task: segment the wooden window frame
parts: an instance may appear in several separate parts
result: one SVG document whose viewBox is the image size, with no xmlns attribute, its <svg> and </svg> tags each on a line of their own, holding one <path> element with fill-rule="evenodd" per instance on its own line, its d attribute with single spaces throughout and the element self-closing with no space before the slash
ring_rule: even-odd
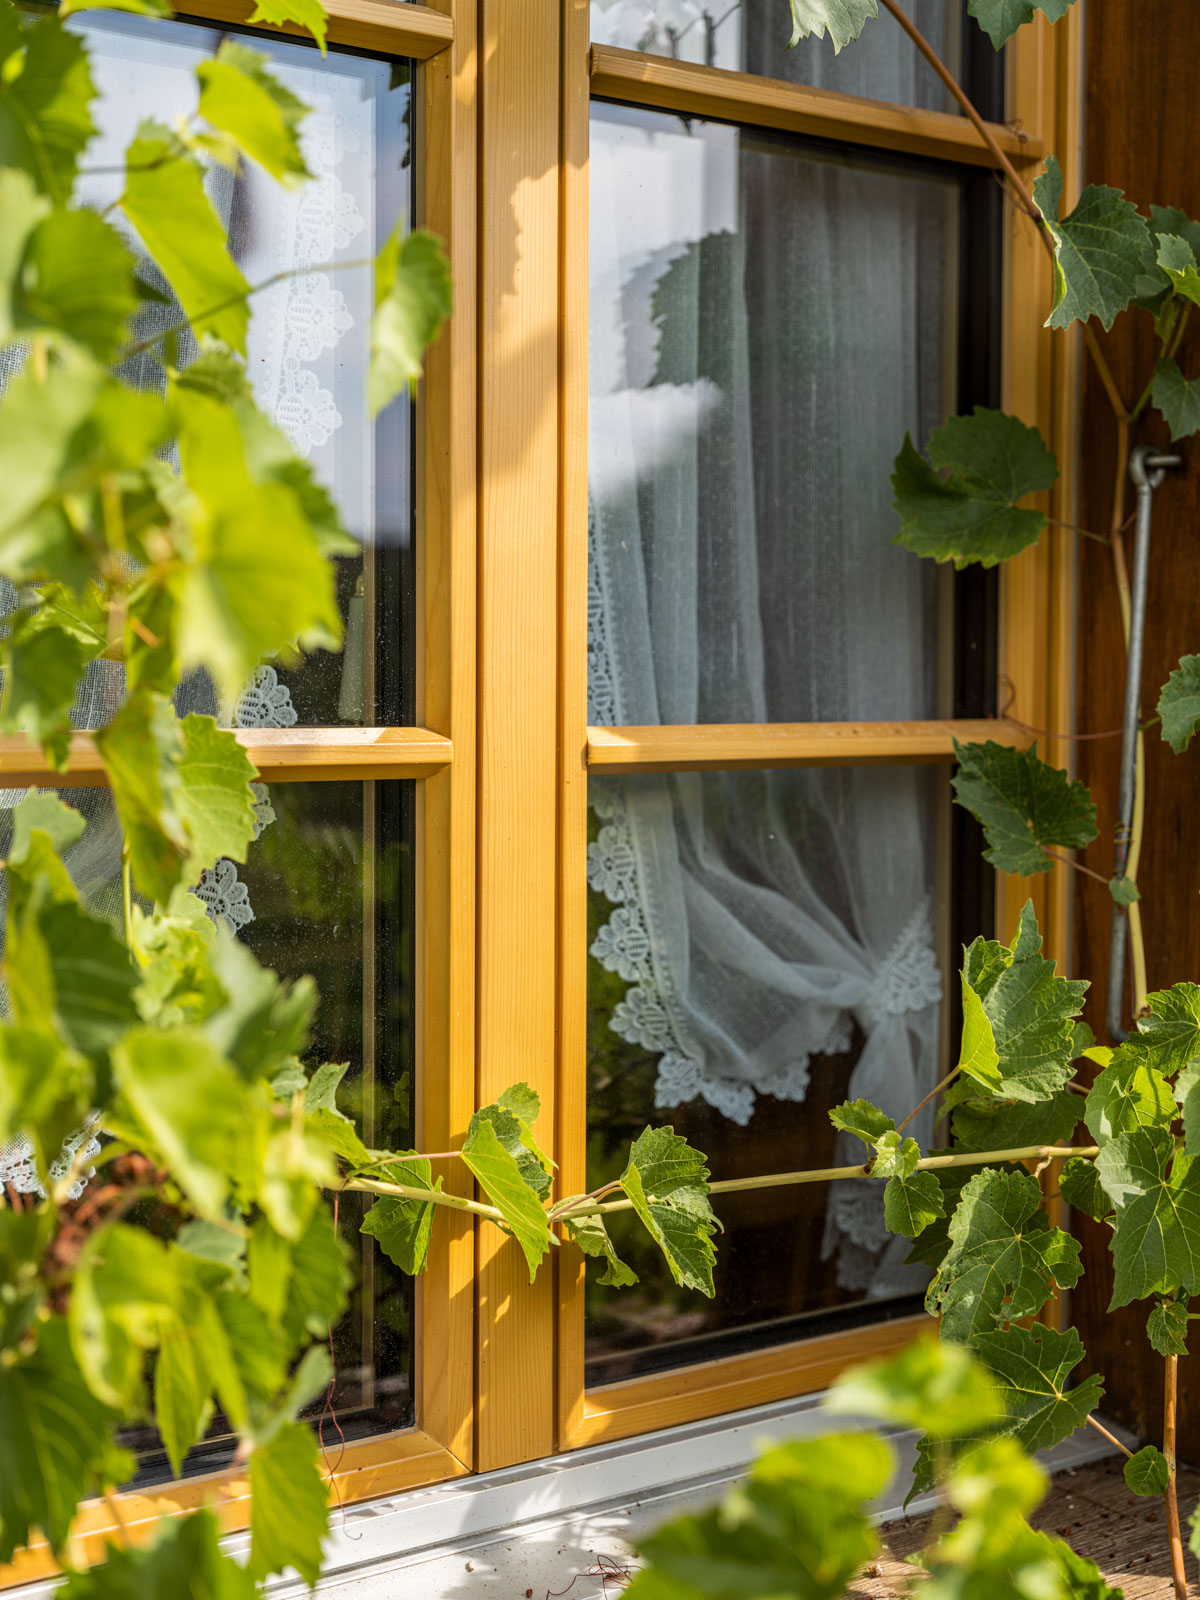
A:
<svg viewBox="0 0 1200 1600">
<path fill-rule="evenodd" d="M 415 61 L 417 218 L 446 242 L 455 282 L 457 313 L 429 354 L 419 407 L 416 461 L 418 682 L 418 727 L 246 729 L 238 736 L 266 783 L 407 779 L 417 781 L 418 1065 L 417 1135 L 423 1148 L 442 1149 L 462 1137 L 475 1103 L 473 1019 L 474 973 L 475 347 L 472 316 L 475 269 L 474 15 L 469 0 L 444 0 L 429 7 L 386 0 L 327 0 L 330 42 Z M 330 1494 L 344 1504 L 462 1476 L 473 1467 L 472 1286 L 475 1242 L 469 1215 L 450 1211 L 442 1216 L 416 1296 L 415 1426 L 350 1443 L 335 1455 Z M 224 1530 L 234 1533 L 249 1526 L 248 1480 L 217 1472 L 115 1496 L 120 1522 L 108 1500 L 85 1503 L 72 1530 L 72 1559 L 86 1564 L 102 1558 L 105 1543 L 147 1533 L 158 1518 L 215 1499 Z M 90 735 L 72 738 L 66 773 L 53 773 L 23 735 L 0 737 L 0 781 L 10 786 L 39 782 L 65 788 L 103 785 L 103 770 Z M 38 1540 L 0 1572 L 0 1588 L 47 1576 L 56 1570 L 45 1543 Z M 188 0 L 180 14 L 202 21 L 245 23 L 253 6 L 246 0 Z M 469 1173 L 448 1172 L 447 1187 L 469 1194 Z"/>
<path fill-rule="evenodd" d="M 587 0 L 434 0 L 328 0 L 331 42 L 418 61 L 417 213 L 449 246 L 456 314 L 428 356 L 417 457 L 419 726 L 415 728 L 246 730 L 242 741 L 267 782 L 407 778 L 419 782 L 419 1136 L 425 1148 L 445 1149 L 462 1139 L 473 1108 L 522 1078 L 540 1092 L 559 1196 L 585 1188 L 587 773 L 952 760 L 953 738 L 1026 742 L 1026 729 L 1000 720 L 700 727 L 587 728 L 588 109 L 594 95 L 946 161 L 992 165 L 962 119 L 591 45 Z M 906 1318 L 585 1391 L 583 1259 L 566 1243 L 531 1283 L 519 1248 L 491 1226 L 453 1212 L 438 1219 L 428 1271 L 418 1283 L 416 1427 L 348 1445 L 333 1477 L 338 1500 L 353 1502 L 816 1390 L 854 1360 L 904 1343 L 926 1319 Z M 1043 429 L 1063 472 L 1044 505 L 1064 525 L 1074 522 L 1075 340 L 1043 332 L 1052 278 L 1031 226 L 1007 210 L 1005 230 L 1002 405 Z M 1070 726 L 1074 537 L 1058 527 L 1001 575 L 999 663 L 1024 724 L 1060 730 Z M 1009 125 L 994 130 L 1003 148 L 1026 170 L 1055 149 L 1070 193 L 1078 189 L 1081 23 L 1076 7 L 1052 30 L 1041 15 L 1008 47 Z M 997 924 L 1007 930 L 1031 893 L 1051 952 L 1067 953 L 1069 901 L 1062 875 L 997 885 Z M 67 775 L 52 775 L 23 738 L 0 738 L 0 782 L 102 783 L 90 737 L 73 739 Z M 118 1497 L 127 1532 L 212 1494 L 213 1476 Z M 84 1506 L 75 1529 L 77 1559 L 94 1560 L 119 1529 L 108 1503 Z M 251 0 L 191 0 L 187 13 L 202 20 L 244 23 Z M 35 1545 L 0 1575 L 0 1586 L 51 1572 L 48 1551 Z M 248 1486 L 226 1481 L 220 1511 L 230 1532 L 248 1525 Z M 1070 747 L 1051 738 L 1043 753 L 1067 766 Z M 462 1168 L 446 1176 L 456 1192 L 471 1192 Z"/>
</svg>

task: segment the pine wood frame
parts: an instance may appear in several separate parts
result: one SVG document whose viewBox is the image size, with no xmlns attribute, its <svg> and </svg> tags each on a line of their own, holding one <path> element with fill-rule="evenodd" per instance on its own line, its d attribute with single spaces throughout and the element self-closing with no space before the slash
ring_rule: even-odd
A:
<svg viewBox="0 0 1200 1600">
<path fill-rule="evenodd" d="M 417 208 L 420 220 L 446 241 L 455 281 L 457 313 L 429 354 L 420 405 L 416 485 L 420 547 L 417 612 L 420 727 L 389 729 L 301 728 L 247 731 L 239 737 L 269 782 L 363 779 L 418 779 L 419 1136 L 426 1149 L 445 1149 L 462 1139 L 475 1104 L 474 1037 L 475 405 L 475 65 L 473 0 L 444 0 L 429 7 L 383 0 L 328 0 L 330 41 L 419 62 L 416 93 Z M 344 1503 L 462 1476 L 473 1466 L 473 1317 L 474 1235 L 467 1215 L 446 1212 L 417 1292 L 416 1427 L 349 1444 L 331 1472 L 331 1494 Z M 148 1536 L 159 1518 L 213 1499 L 228 1532 L 249 1526 L 247 1480 L 215 1474 L 84 1504 L 72 1530 L 71 1559 L 85 1564 L 101 1558 L 106 1542 Z M 83 734 L 72 740 L 67 774 L 52 774 L 23 737 L 0 739 L 0 770 L 4 782 L 91 786 L 104 782 L 92 740 Z M 56 1568 L 40 1539 L 0 1572 L 0 1588 L 46 1576 Z M 249 0 L 191 0 L 182 10 L 202 20 L 243 22 L 252 10 Z M 450 1173 L 446 1185 L 469 1193 L 464 1173 Z"/>
<path fill-rule="evenodd" d="M 588 107 L 593 94 L 958 162 L 991 163 L 962 120 L 589 45 L 587 0 L 439 0 L 432 8 L 389 0 L 331 0 L 331 40 L 419 61 L 419 203 L 423 221 L 448 241 L 455 279 L 456 315 L 428 358 L 419 459 L 422 727 L 390 730 L 252 730 L 244 743 L 269 781 L 386 777 L 420 779 L 423 1065 L 419 1120 L 426 1149 L 461 1140 L 473 1106 L 519 1078 L 540 1090 L 564 1195 L 585 1186 L 586 772 L 951 760 L 951 737 L 1026 741 L 1026 730 L 1003 722 L 594 729 L 586 727 L 586 488 L 588 291 Z M 567 1243 L 531 1286 L 517 1247 L 489 1225 L 443 1216 L 419 1297 L 418 1428 L 348 1446 L 335 1480 L 342 1501 L 363 1499 L 822 1388 L 846 1364 L 905 1342 L 925 1319 L 906 1319 L 584 1392 L 582 1259 Z M 1030 226 L 1010 214 L 1006 235 L 1004 406 L 1041 426 L 1064 468 L 1047 506 L 1066 525 L 1074 521 L 1072 343 L 1040 331 L 1052 285 Z M 1058 527 L 1004 573 L 1000 661 L 1024 724 L 1065 730 L 1070 712 L 1074 537 Z M 1078 185 L 1080 19 L 1075 9 L 1053 30 L 1040 18 L 1010 46 L 1010 126 L 994 130 L 1005 151 L 1026 168 L 1054 148 L 1071 194 Z M 211 1493 L 212 1479 L 120 1496 L 121 1520 L 132 1535 Z M 1051 951 L 1067 952 L 1067 892 L 1057 873 L 1031 887 Z M 93 1560 L 118 1527 L 108 1503 L 92 1503 L 79 1514 L 76 1557 Z M 21 740 L 0 740 L 0 782 L 46 781 L 45 767 Z M 251 0 L 193 0 L 187 10 L 204 19 L 243 21 Z M 101 782 L 89 739 L 73 743 L 67 785 Z M 45 1548 L 32 1548 L 0 1576 L 0 1586 L 51 1571 Z M 247 1525 L 246 1484 L 226 1484 L 222 1514 L 230 1530 Z M 1030 884 L 1000 884 L 998 926 L 1008 930 Z M 1069 749 L 1051 740 L 1048 756 L 1067 765 Z"/>
</svg>

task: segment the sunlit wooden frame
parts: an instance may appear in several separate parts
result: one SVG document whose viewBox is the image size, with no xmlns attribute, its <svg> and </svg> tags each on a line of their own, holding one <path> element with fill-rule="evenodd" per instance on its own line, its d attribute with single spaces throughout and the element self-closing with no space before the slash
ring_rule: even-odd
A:
<svg viewBox="0 0 1200 1600">
<path fill-rule="evenodd" d="M 239 736 L 264 779 L 272 782 L 419 779 L 417 916 L 419 1051 L 417 1136 L 425 1149 L 444 1149 L 463 1137 L 474 1103 L 475 346 L 474 317 L 475 239 L 474 0 L 446 0 L 430 8 L 388 0 L 329 0 L 329 41 L 419 62 L 415 97 L 417 217 L 446 242 L 455 281 L 456 311 L 428 358 L 418 413 L 418 714 L 424 725 L 413 729 L 301 728 L 244 730 Z M 345 1503 L 465 1475 L 474 1465 L 473 1311 L 474 1236 L 468 1220 L 450 1211 L 436 1230 L 428 1267 L 417 1286 L 415 1427 L 351 1443 L 332 1457 L 331 1496 Z M 72 1561 L 99 1560 L 109 1540 L 148 1537 L 159 1517 L 213 1501 L 228 1532 L 249 1526 L 249 1490 L 245 1478 L 218 1473 L 84 1504 L 71 1533 Z M 22 736 L 0 740 L 0 781 L 80 787 L 104 782 L 92 739 L 81 733 L 71 741 L 67 772 L 54 775 Z M 40 1540 L 0 1571 L 3 1587 L 51 1574 L 55 1564 Z M 253 6 L 240 0 L 190 0 L 185 13 L 201 20 L 244 22 Z M 468 1174 L 451 1174 L 447 1185 L 469 1193 Z"/>
</svg>

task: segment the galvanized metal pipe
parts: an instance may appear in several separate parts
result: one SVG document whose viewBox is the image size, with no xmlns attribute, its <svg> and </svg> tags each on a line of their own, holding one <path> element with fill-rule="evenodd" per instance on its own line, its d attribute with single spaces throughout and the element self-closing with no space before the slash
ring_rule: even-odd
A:
<svg viewBox="0 0 1200 1600">
<path fill-rule="evenodd" d="M 1136 490 L 1136 512 L 1130 600 L 1130 610 L 1118 816 L 1115 837 L 1114 879 L 1125 877 L 1136 800 L 1138 735 L 1145 632 L 1152 497 L 1164 478 L 1166 468 L 1180 465 L 1181 456 L 1163 454 L 1149 446 L 1138 446 L 1130 455 L 1130 474 Z M 1123 1025 L 1128 908 L 1114 902 L 1111 934 L 1107 1016 L 1107 1031 L 1112 1042 L 1121 1043 L 1129 1036 Z"/>
</svg>

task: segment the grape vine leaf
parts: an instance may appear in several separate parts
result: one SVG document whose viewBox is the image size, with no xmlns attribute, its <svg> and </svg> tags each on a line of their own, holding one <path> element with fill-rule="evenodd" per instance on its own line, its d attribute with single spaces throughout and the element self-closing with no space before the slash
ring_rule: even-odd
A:
<svg viewBox="0 0 1200 1600">
<path fill-rule="evenodd" d="M 293 187 L 311 177 L 299 145 L 299 125 L 310 109 L 269 71 L 267 57 L 233 40 L 225 39 L 214 58 L 199 64 L 195 70 L 201 85 L 199 114 L 214 127 L 231 136 L 243 151 L 286 187 Z"/>
<path fill-rule="evenodd" d="M 368 398 L 371 415 L 375 415 L 404 389 L 414 387 L 421 375 L 423 353 L 450 314 L 452 302 L 452 285 L 448 261 L 439 240 L 423 229 L 404 233 L 405 222 L 401 219 L 375 261 L 375 308 L 371 323 Z"/>
<path fill-rule="evenodd" d="M 1200 430 L 1200 379 L 1186 379 L 1175 359 L 1163 357 L 1156 365 L 1152 383 L 1151 398 L 1166 422 L 1173 441 L 1188 437 Z"/>
<path fill-rule="evenodd" d="M 1001 1431 L 1015 1434 L 1023 1450 L 1031 1454 L 1059 1443 L 1085 1422 L 1088 1414 L 1098 1406 L 1104 1389 L 1100 1377 L 1093 1375 L 1072 1386 L 1068 1378 L 1085 1354 L 1078 1332 L 1072 1328 L 1062 1332 L 1042 1327 L 1027 1328 L 1015 1326 L 981 1334 L 976 1343 L 980 1355 L 1001 1382 L 1009 1416 Z"/>
<path fill-rule="evenodd" d="M 1192 1061 L 1180 1071 L 1174 1086 L 1174 1098 L 1181 1110 L 1185 1144 L 1185 1149 L 1190 1156 L 1200 1153 L 1200 1061 Z"/>
<path fill-rule="evenodd" d="M 1111 1245 L 1114 1264 L 1114 1287 L 1110 1310 L 1155 1293 L 1170 1295 L 1181 1287 L 1192 1293 L 1200 1279 L 1200 1167 L 1188 1156 L 1174 1153 L 1174 1141 L 1168 1129 L 1140 1128 L 1117 1135 L 1100 1150 L 1096 1163 L 1101 1183 L 1113 1202 L 1116 1214 Z"/>
<path fill-rule="evenodd" d="M 320 0 L 259 0 L 249 20 L 249 24 L 260 23 L 281 27 L 289 23 L 294 23 L 308 30 L 318 44 L 323 55 L 326 51 L 327 24 L 327 14 Z"/>
<path fill-rule="evenodd" d="M 629 1600 L 751 1600 L 769 1597 L 833 1600 L 843 1594 L 856 1571 L 875 1553 L 879 1539 L 865 1512 L 869 1500 L 883 1489 L 894 1467 L 893 1453 L 883 1441 L 868 1433 L 829 1434 L 778 1446 L 762 1455 L 728 1503 L 675 1519 L 640 1541 L 639 1550 L 648 1563 L 624 1592 Z"/>
<path fill-rule="evenodd" d="M 908 434 L 893 467 L 894 508 L 902 522 L 894 541 L 917 555 L 943 562 L 952 559 L 959 570 L 976 561 L 986 568 L 1013 557 L 1039 537 L 1047 524 L 1044 511 L 1018 506 L 1027 495 L 1048 489 L 1058 476 L 1057 464 L 1037 430 L 1002 412 L 977 406 L 971 416 L 957 416 L 930 434 L 927 460 L 918 452 Z"/>
<path fill-rule="evenodd" d="M 210 333 L 244 356 L 248 314 L 249 285 L 228 251 L 225 230 L 205 192 L 200 168 L 188 157 L 169 128 L 152 121 L 144 121 L 126 153 L 126 182 L 120 205 L 165 276 L 184 311 L 198 331 Z"/>
<path fill-rule="evenodd" d="M 1134 1494 L 1145 1497 L 1163 1495 L 1167 1489 L 1169 1478 L 1169 1470 L 1166 1457 L 1154 1445 L 1146 1445 L 1125 1462 L 1123 1473 L 1126 1484 Z"/>
<path fill-rule="evenodd" d="M 184 875 L 189 853 L 189 840 L 174 803 L 184 745 L 172 702 L 164 696 L 143 691 L 129 696 L 112 720 L 94 736 L 103 758 L 135 885 L 151 899 L 165 903 Z"/>
<path fill-rule="evenodd" d="M 10 1022 L 0 1029 L 0 1148 L 22 1133 L 31 1139 L 41 1172 L 45 1170 L 45 1156 L 55 1157 L 64 1141 L 85 1119 L 93 1099 L 94 1076 L 84 1059 L 63 1047 L 60 1041 L 47 1033 Z"/>
<path fill-rule="evenodd" d="M 1048 1099 L 1035 1102 L 974 1098 L 968 1085 L 954 1098 L 951 1124 L 956 1148 L 969 1151 L 991 1151 L 1070 1141 L 1080 1118 L 1081 1101 L 1069 1091 L 1061 1090 Z"/>
<path fill-rule="evenodd" d="M 941 1188 L 933 1172 L 923 1171 L 907 1176 L 897 1175 L 889 1180 L 884 1189 L 884 1221 L 889 1232 L 915 1238 L 931 1223 L 944 1215 L 944 1211 Z"/>
<path fill-rule="evenodd" d="M 1156 262 L 1171 284 L 1176 293 L 1193 304 L 1200 304 L 1200 270 L 1191 240 L 1179 233 L 1170 233 L 1157 236 Z"/>
<path fill-rule="evenodd" d="M 413 1276 L 419 1274 L 426 1265 L 437 1205 L 406 1197 L 380 1196 L 374 1201 L 361 1225 L 361 1232 L 377 1239 L 384 1254 L 406 1273 Z M 431 1163 L 414 1155 L 407 1159 L 391 1161 L 376 1170 L 373 1175 L 386 1182 L 436 1191 L 442 1189 L 443 1177 L 431 1182 Z"/>
<path fill-rule="evenodd" d="M 600 1285 L 616 1287 L 631 1286 L 639 1281 L 637 1275 L 617 1254 L 607 1230 L 602 1215 L 563 1218 L 570 1237 L 585 1255 L 603 1259 L 606 1263 L 604 1271 L 596 1280 Z M 575 1196 L 574 1201 L 582 1200 L 584 1196 Z"/>
<path fill-rule="evenodd" d="M 1048 1100 L 1068 1082 L 1072 1074 L 1074 1020 L 1082 1006 L 1087 982 L 1056 977 L 1054 963 L 1041 956 L 1042 941 L 1030 901 L 1022 909 L 1012 946 L 978 938 L 964 952 L 963 978 L 978 996 L 992 1033 L 1000 1077 L 993 1090 L 998 1097 L 1028 1103 Z"/>
<path fill-rule="evenodd" d="M 876 1155 L 870 1167 L 870 1176 L 877 1178 L 895 1178 L 906 1179 L 915 1174 L 921 1155 L 919 1147 L 914 1139 L 902 1137 L 897 1130 L 889 1130 L 882 1135 L 876 1147 Z"/>
<path fill-rule="evenodd" d="M 1165 1077 L 1170 1077 L 1196 1059 L 1200 1059 L 1200 985 L 1181 981 L 1169 989 L 1148 995 L 1145 1002 L 1149 1014 L 1138 1018 L 1136 1030 L 1124 1047 L 1134 1052 Z"/>
<path fill-rule="evenodd" d="M 7 635 L 0 645 L 4 681 L 0 710 L 0 723 L 8 731 L 21 731 L 41 745 L 53 769 L 65 770 L 71 732 L 70 714 L 82 678 L 90 661 L 104 649 L 105 641 L 95 644 L 70 627 L 62 627 L 42 613 L 19 609 L 6 617 Z"/>
<path fill-rule="evenodd" d="M 719 1225 L 708 1200 L 708 1171 L 705 1158 L 669 1127 L 646 1128 L 633 1144 L 620 1183 L 635 1211 L 662 1251 L 674 1281 L 682 1287 L 697 1290 L 712 1299 L 715 1253 L 711 1236 Z"/>
<path fill-rule="evenodd" d="M 1071 1288 L 1080 1276 L 1079 1243 L 1049 1224 L 1040 1208 L 1041 1190 L 1032 1176 L 989 1169 L 970 1178 L 949 1224 L 950 1247 L 928 1291 L 925 1304 L 932 1315 L 942 1315 L 942 1336 L 967 1345 L 998 1325 L 1036 1314 L 1056 1286 Z"/>
<path fill-rule="evenodd" d="M 914 1340 L 895 1355 L 851 1368 L 834 1381 L 825 1406 L 832 1414 L 865 1417 L 923 1431 L 944 1440 L 981 1432 L 1001 1423 L 1007 1414 L 1006 1397 L 984 1366 L 964 1346 L 929 1336 Z"/>
<path fill-rule="evenodd" d="M 298 1422 L 290 1422 L 279 1428 L 269 1442 L 257 1446 L 250 1455 L 249 1474 L 251 1493 L 251 1544 L 250 1571 L 258 1580 L 293 1567 L 312 1589 L 320 1575 L 323 1539 L 328 1525 L 327 1490 L 320 1471 L 318 1445 L 313 1430 Z"/>
<path fill-rule="evenodd" d="M 541 1260 L 550 1247 L 551 1239 L 546 1213 L 536 1192 L 529 1185 L 522 1166 L 498 1136 L 492 1120 L 478 1113 L 472 1119 L 461 1153 L 462 1159 L 501 1214 L 505 1224 L 515 1237 L 525 1256 L 532 1284 Z"/>
<path fill-rule="evenodd" d="M 305 1335 L 325 1340 L 344 1312 L 353 1278 L 348 1247 L 336 1231 L 329 1208 L 321 1202 L 316 1207 L 300 1239 L 286 1248 L 285 1299 L 281 1319 L 283 1328 L 293 1351 L 303 1342 Z"/>
<path fill-rule="evenodd" d="M 863 1097 L 851 1102 L 845 1102 L 829 1111 L 830 1121 L 835 1130 L 855 1135 L 868 1147 L 875 1145 L 884 1134 L 895 1129 L 894 1119 Z"/>
<path fill-rule="evenodd" d="M 65 1320 L 57 1316 L 41 1326 L 36 1348 L 29 1354 L 0 1366 L 0 1561 L 10 1562 L 16 1549 L 27 1544 L 32 1531 L 40 1528 L 54 1553 L 62 1551 L 79 1501 L 113 1482 L 122 1482 L 132 1470 L 132 1459 L 113 1445 L 111 1436 L 118 1417 L 89 1391 L 72 1353 Z"/>
<path fill-rule="evenodd" d="M 20 12 L 7 0 L 0 4 L 0 167 L 23 169 L 33 177 L 40 191 L 62 205 L 70 198 L 80 155 L 95 131 L 89 109 L 95 94 L 82 41 L 62 28 L 52 15 L 23 27 Z"/>
<path fill-rule="evenodd" d="M 1059 21 L 1069 8 L 1073 0 L 968 0 L 968 11 L 988 36 L 996 50 L 1000 50 L 1020 27 L 1032 21 L 1037 11 L 1042 11 L 1052 23 Z"/>
<path fill-rule="evenodd" d="M 541 1201 L 549 1194 L 552 1179 L 546 1168 L 546 1159 L 533 1140 L 528 1121 L 516 1113 L 530 1110 L 528 1096 L 532 1096 L 533 1117 L 541 1106 L 535 1094 L 525 1085 L 519 1085 L 505 1092 L 513 1097 L 517 1112 L 506 1104 L 503 1098 L 474 1112 L 468 1128 L 468 1142 L 480 1121 L 490 1122 L 500 1144 L 515 1162 L 525 1183 Z"/>
<path fill-rule="evenodd" d="M 133 281 L 133 258 L 118 232 L 94 212 L 86 209 L 56 210 L 40 222 L 29 237 L 14 288 L 12 314 L 13 327 L 25 333 L 51 329 L 83 347 L 104 364 L 111 363 L 126 340 L 126 324 L 139 305 Z"/>
<path fill-rule="evenodd" d="M 190 850 L 185 872 L 188 879 L 213 866 L 222 856 L 242 862 L 257 827 L 251 783 L 258 775 L 232 730 L 219 728 L 213 717 L 190 713 L 180 722 L 184 746 L 177 763 L 179 784 L 173 803 L 188 837 Z"/>
<path fill-rule="evenodd" d="M 109 924 L 88 915 L 71 900 L 47 905 L 37 895 L 18 918 L 10 914 L 5 966 L 13 1014 L 17 1021 L 36 1029 L 52 1025 L 65 1043 L 93 1059 L 101 1056 L 138 1016 L 133 996 L 138 979 L 128 952 Z"/>
<path fill-rule="evenodd" d="M 37 191 L 31 173 L 10 167 L 0 167 L 0 207 L 5 217 L 5 231 L 0 243 L 0 343 L 6 343 L 13 333 L 12 298 L 26 242 L 35 227 L 51 211 L 51 202 Z"/>
<path fill-rule="evenodd" d="M 1175 754 L 1182 754 L 1200 727 L 1200 653 L 1182 657 L 1177 668 L 1171 673 L 1160 694 L 1156 709 L 1161 719 L 1163 739 L 1169 743 Z"/>
<path fill-rule="evenodd" d="M 981 998 L 968 979 L 967 972 L 960 972 L 963 1018 L 963 1033 L 958 1070 L 969 1078 L 991 1090 L 998 1090 L 1002 1080 L 994 1032 Z"/>
<path fill-rule="evenodd" d="M 1114 902 L 1121 906 L 1127 906 L 1140 900 L 1140 891 L 1134 881 L 1122 875 L 1115 875 L 1108 880 L 1108 888 Z"/>
<path fill-rule="evenodd" d="M 1186 1305 L 1176 1300 L 1161 1300 L 1152 1308 L 1147 1325 L 1147 1336 L 1152 1347 L 1158 1354 L 1182 1356 L 1187 1354 L 1187 1338 L 1189 1318 Z"/>
<path fill-rule="evenodd" d="M 1143 252 L 1136 304 L 1158 316 L 1167 303 L 1170 326 L 1174 327 L 1174 315 L 1168 304 L 1174 288 L 1171 279 L 1158 260 L 1165 236 L 1176 235 L 1190 246 L 1194 255 L 1200 256 L 1200 224 L 1195 223 L 1180 208 L 1151 205 L 1149 221 L 1150 242 Z"/>
<path fill-rule="evenodd" d="M 1122 1046 L 1098 1076 L 1088 1094 L 1084 1106 L 1084 1120 L 1096 1143 L 1103 1145 L 1116 1135 L 1139 1127 L 1168 1128 L 1176 1116 L 1175 1102 L 1170 1088 L 1161 1074 L 1138 1053 Z"/>
<path fill-rule="evenodd" d="M 274 1075 L 306 1050 L 317 1001 L 315 983 L 307 976 L 284 985 L 274 972 L 260 966 L 246 946 L 222 929 L 213 930 L 201 910 L 199 914 L 201 934 L 208 935 L 205 960 L 210 974 L 220 984 L 225 1003 L 205 1016 L 203 1028 L 210 1041 L 232 1063 L 247 1082 Z M 321 1075 L 332 1069 L 339 1079 L 345 1068 L 319 1068 L 305 1094 L 306 1111 L 324 1109 L 320 1095 L 326 1079 Z"/>
<path fill-rule="evenodd" d="M 155 1420 L 175 1478 L 181 1477 L 185 1455 L 204 1434 L 213 1414 L 212 1386 L 202 1346 L 205 1325 L 192 1317 L 176 1317 L 161 1329 L 153 1383 Z"/>
<path fill-rule="evenodd" d="M 790 0 L 793 29 L 788 48 L 794 47 L 801 39 L 814 35 L 823 39 L 827 32 L 836 54 L 848 43 L 857 39 L 866 23 L 878 16 L 877 0 Z"/>
<path fill-rule="evenodd" d="M 201 1509 L 182 1516 L 161 1518 L 155 1538 L 148 1546 L 108 1546 L 105 1561 L 84 1571 L 71 1572 L 57 1593 L 65 1600 L 180 1600 L 184 1596 L 203 1596 L 205 1600 L 256 1600 L 259 1590 L 250 1571 L 220 1549 L 220 1527 L 212 1510 Z"/>
<path fill-rule="evenodd" d="M 97 1398 L 114 1409 L 132 1407 L 142 1390 L 143 1353 L 156 1347 L 163 1330 L 183 1309 L 169 1265 L 167 1245 L 142 1228 L 119 1223 L 99 1229 L 90 1236 L 79 1258 L 68 1311 L 72 1347 L 88 1385 Z"/>
<path fill-rule="evenodd" d="M 1103 1187 L 1096 1169 L 1094 1159 L 1074 1157 L 1065 1163 L 1060 1177 L 1059 1192 L 1063 1202 L 1099 1222 L 1112 1216 L 1113 1204 Z"/>
<path fill-rule="evenodd" d="M 1097 837 L 1096 807 L 1086 786 L 1039 759 L 1036 744 L 1026 751 L 991 742 L 954 746 L 959 765 L 953 781 L 955 799 L 982 824 L 988 845 L 983 858 L 1000 870 L 1025 876 L 1049 871 L 1054 864 L 1045 852 L 1047 847 L 1083 848 Z"/>
<path fill-rule="evenodd" d="M 1046 326 L 1062 328 L 1096 314 L 1105 329 L 1111 328 L 1115 316 L 1130 304 L 1136 295 L 1143 253 L 1151 243 L 1146 221 L 1120 190 L 1098 185 L 1087 185 L 1069 216 L 1059 218 L 1063 178 L 1057 158 L 1051 154 L 1032 191 L 1055 246 L 1055 302 Z"/>
</svg>

